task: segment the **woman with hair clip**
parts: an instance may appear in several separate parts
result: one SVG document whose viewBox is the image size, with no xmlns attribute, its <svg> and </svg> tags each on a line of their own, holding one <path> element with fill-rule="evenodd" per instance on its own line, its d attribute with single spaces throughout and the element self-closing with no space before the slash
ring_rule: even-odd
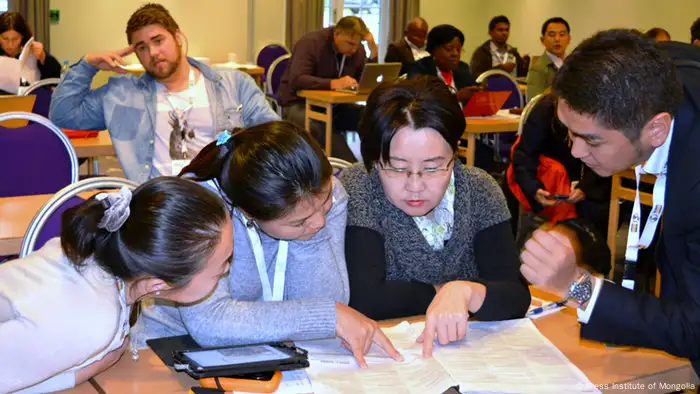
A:
<svg viewBox="0 0 700 394">
<path fill-rule="evenodd" d="M 50 239 L 42 248 L 24 258 L 0 264 L 0 392 L 41 393 L 63 390 L 81 383 L 112 366 L 127 348 L 132 305 L 145 298 L 156 297 L 182 303 L 195 302 L 211 293 L 221 276 L 228 271 L 232 250 L 231 221 L 223 204 L 215 194 L 192 182 L 176 178 L 156 178 L 143 184 L 132 193 L 127 187 L 117 192 L 101 193 L 63 212 L 60 238 Z"/>
<path fill-rule="evenodd" d="M 401 357 L 375 322 L 347 306 L 349 289 L 344 250 L 347 198 L 344 188 L 334 176 L 332 167 L 318 144 L 307 132 L 290 122 L 276 121 L 231 133 L 221 132 L 217 141 L 205 147 L 181 175 L 218 190 L 231 209 L 235 247 L 235 261 L 227 278 L 222 278 L 214 294 L 202 302 L 191 306 L 156 305 L 145 309 L 141 320 L 134 330 L 140 344 L 150 338 L 189 334 L 202 346 L 221 346 L 276 341 L 317 339 L 338 336 L 352 352 L 360 366 L 366 366 L 364 355 L 374 341 L 397 360 Z"/>
</svg>

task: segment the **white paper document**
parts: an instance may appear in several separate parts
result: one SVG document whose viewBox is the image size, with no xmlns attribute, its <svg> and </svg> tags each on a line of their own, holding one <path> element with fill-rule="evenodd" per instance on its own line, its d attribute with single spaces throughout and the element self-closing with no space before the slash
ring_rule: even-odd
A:
<svg viewBox="0 0 700 394">
<path fill-rule="evenodd" d="M 372 349 L 367 359 L 369 368 L 363 370 L 358 368 L 349 352 L 341 348 L 336 340 L 297 342 L 299 347 L 309 350 L 310 367 L 306 369 L 316 393 L 440 393 L 458 384 L 462 393 L 571 393 L 598 392 L 595 387 L 579 369 L 574 365 L 545 337 L 541 334 L 529 319 L 492 322 L 469 322 L 466 340 L 443 346 L 436 343 L 433 349 L 433 358 L 421 358 L 422 345 L 414 342 L 423 330 L 424 323 L 409 324 L 405 322 L 384 331 L 404 357 L 405 362 L 396 362 L 389 358 L 379 349 Z"/>
<path fill-rule="evenodd" d="M 15 94 L 19 93 L 20 84 L 22 80 L 30 84 L 40 80 L 40 73 L 38 69 L 38 61 L 31 49 L 34 39 L 32 36 L 24 46 L 22 51 L 18 59 L 6 56 L 0 56 L 0 90 Z"/>
</svg>

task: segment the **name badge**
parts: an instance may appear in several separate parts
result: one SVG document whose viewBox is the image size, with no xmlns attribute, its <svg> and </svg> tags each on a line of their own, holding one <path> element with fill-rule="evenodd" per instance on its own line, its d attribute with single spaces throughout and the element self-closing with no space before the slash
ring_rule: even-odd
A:
<svg viewBox="0 0 700 394">
<path fill-rule="evenodd" d="M 178 176 L 183 169 L 188 165 L 190 164 L 190 160 L 173 160 L 172 163 L 172 176 Z"/>
</svg>

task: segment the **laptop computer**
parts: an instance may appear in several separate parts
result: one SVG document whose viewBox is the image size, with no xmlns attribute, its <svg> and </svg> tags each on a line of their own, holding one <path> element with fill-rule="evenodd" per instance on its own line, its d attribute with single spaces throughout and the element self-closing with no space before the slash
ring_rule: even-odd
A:
<svg viewBox="0 0 700 394">
<path fill-rule="evenodd" d="M 463 108 L 463 113 L 465 117 L 490 116 L 497 113 L 508 99 L 512 92 L 508 91 L 487 91 L 483 92 L 476 92 Z"/>
<path fill-rule="evenodd" d="M 338 89 L 335 91 L 353 94 L 368 94 L 381 83 L 385 81 L 393 81 L 398 78 L 401 68 L 401 63 L 366 63 L 360 80 L 356 89 Z"/>
</svg>

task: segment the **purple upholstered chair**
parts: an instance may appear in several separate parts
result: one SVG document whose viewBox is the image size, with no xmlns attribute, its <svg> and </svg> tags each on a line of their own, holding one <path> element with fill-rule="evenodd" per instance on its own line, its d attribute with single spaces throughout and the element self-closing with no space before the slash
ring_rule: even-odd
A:
<svg viewBox="0 0 700 394">
<path fill-rule="evenodd" d="M 502 70 L 496 69 L 488 70 L 477 77 L 476 82 L 479 83 L 486 81 L 488 85 L 485 91 L 511 91 L 511 94 L 508 99 L 503 105 L 502 109 L 519 108 L 524 108 L 524 99 L 523 97 L 516 79 L 509 74 Z"/>
<path fill-rule="evenodd" d="M 277 93 L 283 75 L 289 62 L 291 55 L 283 55 L 274 61 L 270 67 L 265 86 L 266 95 L 269 101 L 274 102 L 273 106 L 281 116 L 281 105 Z"/>
<path fill-rule="evenodd" d="M 502 107 L 502 109 L 519 108 L 523 108 L 525 104 L 524 99 L 519 86 L 515 78 L 511 75 L 502 70 L 494 69 L 485 72 L 478 76 L 477 83 L 487 82 L 487 91 L 510 91 L 511 94 Z M 493 143 L 496 160 L 501 161 L 510 157 L 510 151 L 516 139 L 515 133 L 498 133 L 493 135 Z"/>
<path fill-rule="evenodd" d="M 0 126 L 0 145 L 2 153 L 0 158 L 0 197 L 6 197 L 41 194 L 52 194 L 70 184 L 78 181 L 78 161 L 75 150 L 67 136 L 47 119 L 39 115 L 22 112 L 9 112 L 0 115 L 0 123 L 9 120 L 21 119 L 30 121 L 26 126 L 19 128 L 7 128 Z"/>
<path fill-rule="evenodd" d="M 262 77 L 262 81 L 265 82 L 267 78 L 268 71 L 273 62 L 281 56 L 289 54 L 289 50 L 285 47 L 281 45 L 275 44 L 270 44 L 261 49 L 257 56 L 256 63 L 257 65 L 265 70 Z"/>
<path fill-rule="evenodd" d="M 49 114 L 49 109 L 54 86 L 57 86 L 60 82 L 60 78 L 50 78 L 38 81 L 28 87 L 23 91 L 22 95 L 36 95 L 36 100 L 32 112 L 42 116 L 48 118 Z"/>
<path fill-rule="evenodd" d="M 35 250 L 39 249 L 49 240 L 54 237 L 59 236 L 61 227 L 61 220 L 63 212 L 69 208 L 79 204 L 84 201 L 78 194 L 97 189 L 117 189 L 125 186 L 134 189 L 139 185 L 126 179 L 113 177 L 88 178 L 81 181 L 70 185 L 60 190 L 48 201 L 44 205 L 34 217 L 29 225 L 24 237 L 20 251 L 20 258 L 26 256 Z"/>
</svg>

